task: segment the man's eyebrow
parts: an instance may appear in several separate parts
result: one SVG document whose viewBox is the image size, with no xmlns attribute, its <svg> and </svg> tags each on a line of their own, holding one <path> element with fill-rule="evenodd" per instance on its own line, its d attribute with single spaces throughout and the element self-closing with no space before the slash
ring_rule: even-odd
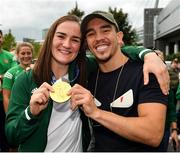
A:
<svg viewBox="0 0 180 153">
<path fill-rule="evenodd" d="M 107 24 L 102 26 L 101 25 L 100 29 L 108 28 L 112 28 L 112 25 L 111 24 Z M 84 33 L 86 34 L 94 30 L 92 29 L 94 28 L 91 28 L 87 29 L 88 30 Z"/>
<path fill-rule="evenodd" d="M 93 28 L 90 28 L 86 30 L 85 35 L 90 32 L 93 31 Z"/>
<path fill-rule="evenodd" d="M 108 24 L 104 25 L 100 27 L 101 29 L 108 28 L 112 28 L 112 25 L 111 24 Z"/>
</svg>

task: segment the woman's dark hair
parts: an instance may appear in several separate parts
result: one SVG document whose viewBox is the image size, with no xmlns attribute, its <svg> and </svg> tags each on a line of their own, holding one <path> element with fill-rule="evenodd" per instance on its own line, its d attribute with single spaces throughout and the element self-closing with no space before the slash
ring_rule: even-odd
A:
<svg viewBox="0 0 180 153">
<path fill-rule="evenodd" d="M 79 53 L 77 57 L 77 61 L 80 72 L 79 78 L 78 79 L 78 83 L 84 87 L 86 88 L 87 86 L 87 70 L 86 55 L 86 46 L 84 44 L 84 39 L 83 41 L 81 37 L 81 44 Z"/>
</svg>

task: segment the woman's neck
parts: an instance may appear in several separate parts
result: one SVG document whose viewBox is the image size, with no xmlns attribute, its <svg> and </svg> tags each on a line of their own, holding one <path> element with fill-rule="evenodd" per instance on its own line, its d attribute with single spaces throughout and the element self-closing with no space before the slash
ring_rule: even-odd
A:
<svg viewBox="0 0 180 153">
<path fill-rule="evenodd" d="M 52 66 L 52 70 L 54 75 L 55 75 L 55 78 L 58 79 L 67 74 L 68 72 L 68 67 L 70 66 L 66 65 L 59 65 L 55 66 Z"/>
<path fill-rule="evenodd" d="M 26 70 L 27 67 L 30 67 L 30 64 L 27 65 L 19 64 L 22 68 Z"/>
</svg>

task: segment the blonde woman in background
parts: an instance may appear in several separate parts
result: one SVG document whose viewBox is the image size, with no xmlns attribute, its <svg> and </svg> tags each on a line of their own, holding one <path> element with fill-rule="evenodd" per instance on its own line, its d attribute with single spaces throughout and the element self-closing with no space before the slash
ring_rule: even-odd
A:
<svg viewBox="0 0 180 153">
<path fill-rule="evenodd" d="M 20 74 L 30 66 L 33 56 L 33 47 L 30 43 L 24 42 L 18 45 L 16 49 L 16 55 L 19 62 L 19 65 L 13 67 L 6 72 L 3 79 L 3 86 L 2 84 L 3 92 L 3 100 L 4 108 L 5 112 L 7 112 L 9 101 L 10 96 L 12 87 L 15 81 Z"/>
</svg>

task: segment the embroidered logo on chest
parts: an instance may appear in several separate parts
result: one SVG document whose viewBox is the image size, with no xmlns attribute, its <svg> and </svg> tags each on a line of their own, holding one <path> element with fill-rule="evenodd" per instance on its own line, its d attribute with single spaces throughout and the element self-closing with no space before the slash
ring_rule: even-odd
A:
<svg viewBox="0 0 180 153">
<path fill-rule="evenodd" d="M 111 107 L 123 108 L 127 108 L 131 106 L 132 106 L 133 102 L 133 92 L 131 88 L 130 90 L 129 90 L 125 93 L 110 104 Z"/>
<path fill-rule="evenodd" d="M 133 104 L 133 92 L 131 88 L 130 90 L 129 90 L 121 96 L 115 100 L 111 103 L 110 102 L 110 107 L 119 108 L 128 108 L 132 106 Z M 101 102 L 99 101 L 95 98 L 95 103 L 97 107 L 101 106 Z"/>
</svg>

